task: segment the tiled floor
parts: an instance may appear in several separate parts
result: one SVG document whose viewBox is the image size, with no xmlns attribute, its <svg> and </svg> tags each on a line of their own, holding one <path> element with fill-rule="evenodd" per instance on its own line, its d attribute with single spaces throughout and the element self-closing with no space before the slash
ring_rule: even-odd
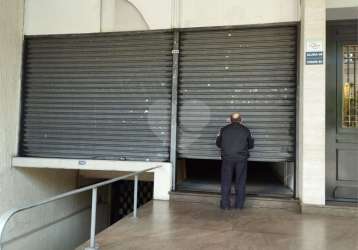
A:
<svg viewBox="0 0 358 250">
<path fill-rule="evenodd" d="M 279 209 L 248 208 L 242 211 L 222 211 L 214 205 L 196 203 L 155 201 L 149 203 L 139 210 L 138 218 L 126 217 L 98 235 L 97 240 L 101 250 L 126 249 L 151 249 L 160 250 L 183 249 L 203 249 L 208 250 L 214 249 L 263 250 L 358 250 L 358 218 L 337 217 L 320 215 L 304 215 Z"/>
</svg>

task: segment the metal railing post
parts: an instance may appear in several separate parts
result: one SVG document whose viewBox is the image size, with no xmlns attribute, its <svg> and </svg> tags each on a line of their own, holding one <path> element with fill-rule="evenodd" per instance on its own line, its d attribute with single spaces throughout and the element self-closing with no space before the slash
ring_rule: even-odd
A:
<svg viewBox="0 0 358 250">
<path fill-rule="evenodd" d="M 180 35 L 178 30 L 174 30 L 172 57 L 173 62 L 172 67 L 172 84 L 171 107 L 171 119 L 170 142 L 170 161 L 172 165 L 172 191 L 175 191 L 176 183 L 176 159 L 177 137 L 177 127 L 178 93 L 178 87 L 179 65 L 179 41 L 180 43 L 179 35 Z"/>
<path fill-rule="evenodd" d="M 60 200 L 73 195 L 92 190 L 92 196 L 91 219 L 90 246 L 85 248 L 85 250 L 98 250 L 99 248 L 95 240 L 96 219 L 97 199 L 97 191 L 98 187 L 100 187 L 111 184 L 120 180 L 126 179 L 130 177 L 134 176 L 135 180 L 134 185 L 134 217 L 138 216 L 137 215 L 138 191 L 138 175 L 145 172 L 151 171 L 158 168 L 163 166 L 157 166 L 146 169 L 129 174 L 122 176 L 84 187 L 80 188 L 64 193 L 54 196 L 36 203 L 31 204 L 23 207 L 11 209 L 3 214 L 0 214 L 0 250 L 2 250 L 4 246 L 7 242 L 2 241 L 5 228 L 8 222 L 14 215 L 18 213 L 26 210 L 44 205 L 55 201 Z"/>
<path fill-rule="evenodd" d="M 97 188 L 93 188 L 92 191 L 92 197 L 91 216 L 91 220 L 90 239 L 90 244 L 89 248 L 85 248 L 85 250 L 96 250 L 100 249 L 96 246 L 95 236 L 96 226 L 96 217 L 97 199 Z"/>
<path fill-rule="evenodd" d="M 138 175 L 135 175 L 134 178 L 134 192 L 133 207 L 133 217 L 137 217 L 137 207 L 138 191 Z"/>
</svg>

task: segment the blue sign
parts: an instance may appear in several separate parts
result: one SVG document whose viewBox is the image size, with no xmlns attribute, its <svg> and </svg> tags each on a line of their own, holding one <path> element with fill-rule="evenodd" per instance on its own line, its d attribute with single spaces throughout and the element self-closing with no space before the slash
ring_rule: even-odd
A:
<svg viewBox="0 0 358 250">
<path fill-rule="evenodd" d="M 312 65 L 323 64 L 323 53 L 322 51 L 318 51 L 316 52 L 306 52 L 306 65 Z"/>
</svg>

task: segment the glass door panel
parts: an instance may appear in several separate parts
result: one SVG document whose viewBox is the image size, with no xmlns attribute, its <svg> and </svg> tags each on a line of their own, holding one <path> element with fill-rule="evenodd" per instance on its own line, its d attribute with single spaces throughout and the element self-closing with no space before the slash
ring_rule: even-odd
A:
<svg viewBox="0 0 358 250">
<path fill-rule="evenodd" d="M 358 128 L 358 45 L 343 45 L 343 67 L 342 71 L 343 75 L 342 104 L 342 128 Z"/>
</svg>

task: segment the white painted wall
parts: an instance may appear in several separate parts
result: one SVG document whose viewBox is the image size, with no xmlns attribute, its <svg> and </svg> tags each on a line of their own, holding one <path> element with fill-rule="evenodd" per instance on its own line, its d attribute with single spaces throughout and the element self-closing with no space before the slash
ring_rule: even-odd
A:
<svg viewBox="0 0 358 250">
<path fill-rule="evenodd" d="M 325 28 L 326 22 L 326 15 L 325 0 L 302 0 L 301 13 L 301 34 L 300 75 L 299 97 L 300 99 L 299 110 L 299 139 L 298 143 L 299 179 L 299 194 L 302 203 L 309 204 L 321 205 L 325 204 L 325 94 L 325 64 L 321 65 L 305 65 L 305 53 L 307 41 L 312 40 L 320 40 L 325 48 L 326 40 Z"/>
<path fill-rule="evenodd" d="M 145 30 L 149 29 L 149 25 L 146 22 L 143 16 L 133 4 L 126 0 L 104 0 L 102 3 L 102 12 L 107 14 L 102 16 L 102 31 L 116 31 L 141 30 Z"/>
<path fill-rule="evenodd" d="M 17 154 L 17 146 L 20 111 L 20 87 L 23 31 L 23 0 L 0 0 L 0 7 L 0 214 L 11 208 L 22 206 L 74 188 L 76 188 L 77 172 L 72 170 L 51 170 L 27 169 L 19 170 L 11 167 L 11 158 Z M 70 198 L 17 216 L 11 220 L 4 239 L 13 239 L 5 247 L 5 249 L 28 249 L 39 250 L 60 249 L 67 250 L 72 248 L 88 238 L 89 221 L 88 196 L 84 195 Z M 17 235 L 21 238 L 14 239 Z"/>
<path fill-rule="evenodd" d="M 295 22 L 299 20 L 299 5 L 298 0 L 224 0 L 150 0 L 56 0 L 26 0 L 25 17 L 25 34 L 31 35 L 44 34 L 83 33 L 105 31 L 105 32 L 114 31 L 142 30 L 153 29 L 167 29 L 175 27 L 187 28 L 191 27 L 210 26 L 245 25 L 287 22 Z"/>
<path fill-rule="evenodd" d="M 100 32 L 100 10 L 101 0 L 25 0 L 25 34 L 31 34 L 35 35 L 40 34 L 52 34 L 75 33 L 81 33 Z"/>
<path fill-rule="evenodd" d="M 21 168 L 39 168 L 44 169 L 48 168 L 57 169 L 71 169 L 111 171 L 125 172 L 129 173 L 135 171 L 142 171 L 151 168 L 160 167 L 149 172 L 154 172 L 154 183 L 153 198 L 159 200 L 169 200 L 169 193 L 171 189 L 172 169 L 171 163 L 161 162 L 130 161 L 95 160 L 83 160 L 67 159 L 45 158 L 17 157 L 14 157 L 12 163 L 13 166 Z"/>
<path fill-rule="evenodd" d="M 299 20 L 298 4 L 297 0 L 228 0 L 225 1 L 221 0 L 182 0 L 180 6 L 180 21 L 181 27 L 216 26 L 239 25 L 262 24 L 284 22 L 294 22 Z"/>
<path fill-rule="evenodd" d="M 146 0 L 128 0 L 128 2 L 138 9 L 138 11 L 142 14 L 144 19 L 147 23 L 150 29 L 162 29 L 171 28 L 172 6 L 173 0 L 154 0 L 150 1 Z M 103 16 L 107 15 L 107 13 L 103 12 L 102 13 Z M 105 2 L 107 0 L 101 0 Z"/>
<path fill-rule="evenodd" d="M 343 8 L 354 7 L 358 7 L 358 0 L 326 0 L 326 7 L 329 8 Z"/>
<path fill-rule="evenodd" d="M 84 33 L 105 31 L 121 31 L 155 29 L 166 29 L 174 27 L 218 26 L 231 25 L 243 25 L 300 21 L 300 0 L 194 0 L 98 0 L 25 0 L 26 5 L 25 12 L 25 34 L 51 34 Z M 358 0 L 326 0 L 326 8 L 343 8 L 358 7 Z"/>
</svg>

